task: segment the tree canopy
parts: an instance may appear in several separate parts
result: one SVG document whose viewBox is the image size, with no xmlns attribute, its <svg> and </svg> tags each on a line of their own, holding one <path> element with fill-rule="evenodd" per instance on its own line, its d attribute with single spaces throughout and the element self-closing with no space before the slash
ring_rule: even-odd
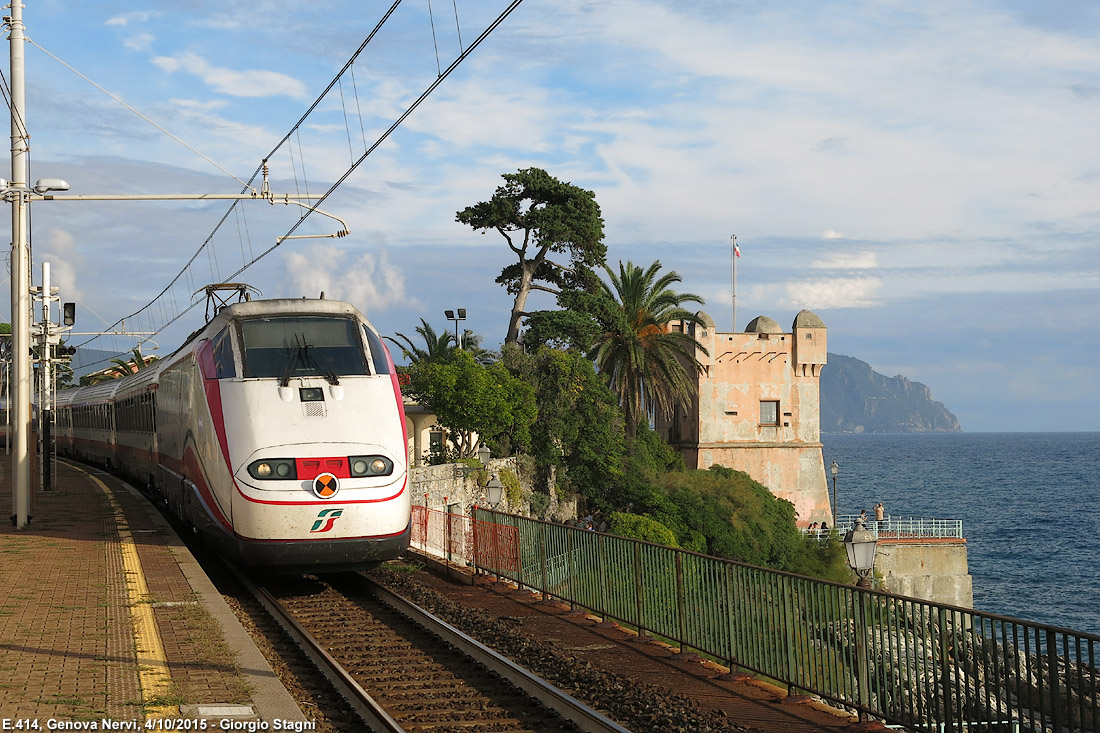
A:
<svg viewBox="0 0 1100 733">
<path fill-rule="evenodd" d="M 696 388 L 691 377 L 698 368 L 697 351 L 707 352 L 689 332 L 671 330 L 669 323 L 675 320 L 694 323 L 696 315 L 682 307 L 686 303 L 702 303 L 703 299 L 695 294 L 675 292 L 671 287 L 682 280 L 674 270 L 660 275 L 661 265 L 657 260 L 645 269 L 628 261 L 625 265 L 620 261 L 618 274 L 605 267 L 611 284 L 601 283 L 605 307 L 595 315 L 601 326 L 592 355 L 601 374 L 606 376 L 612 389 L 618 396 L 626 419 L 627 435 L 632 438 L 654 409 L 669 415 L 676 404 L 686 406 Z"/>
<path fill-rule="evenodd" d="M 540 290 L 558 295 L 570 289 L 583 288 L 586 282 L 591 282 L 591 270 L 604 264 L 606 256 L 602 216 L 593 192 L 559 180 L 540 168 L 528 168 L 502 175 L 505 183 L 497 188 L 491 199 L 475 204 L 456 213 L 456 220 L 478 231 L 497 230 L 519 261 L 504 268 L 496 281 L 506 286 L 508 293 L 515 296 L 505 339 L 507 345 L 519 340 L 521 319 L 527 315 L 526 304 L 531 290 Z M 550 258 L 554 254 L 567 256 L 565 262 Z"/>
<path fill-rule="evenodd" d="M 625 450 L 622 418 L 614 397 L 596 373 L 591 363 L 580 352 L 541 348 L 534 354 L 527 354 L 514 347 L 506 347 L 503 361 L 514 374 L 532 387 L 538 407 L 538 419 L 532 427 L 532 451 L 541 488 L 548 490 L 550 483 L 586 497 L 600 505 L 607 505 L 609 490 L 622 479 L 622 458 Z"/>
<path fill-rule="evenodd" d="M 455 349 L 451 354 L 438 360 L 419 362 L 410 367 L 410 395 L 433 410 L 440 425 L 448 429 L 458 452 L 458 458 L 473 458 L 481 441 L 489 441 L 496 446 L 495 454 L 506 455 L 516 450 L 530 450 L 530 430 L 537 414 L 534 392 L 530 385 L 515 377 L 499 362 L 486 366 L 476 363 L 470 353 Z"/>
</svg>

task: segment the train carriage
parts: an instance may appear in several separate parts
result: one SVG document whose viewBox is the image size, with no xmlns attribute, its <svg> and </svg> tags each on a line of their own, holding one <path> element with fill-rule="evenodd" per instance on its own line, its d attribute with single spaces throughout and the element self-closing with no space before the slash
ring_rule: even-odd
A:
<svg viewBox="0 0 1100 733">
<path fill-rule="evenodd" d="M 245 565 L 291 571 L 364 568 L 402 553 L 408 545 L 411 506 L 402 402 L 393 363 L 377 332 L 353 305 L 329 300 L 282 299 L 242 302 L 224 307 L 176 353 L 120 380 L 58 393 L 57 438 L 59 452 L 115 466 L 160 494 L 169 508 L 219 549 Z"/>
</svg>

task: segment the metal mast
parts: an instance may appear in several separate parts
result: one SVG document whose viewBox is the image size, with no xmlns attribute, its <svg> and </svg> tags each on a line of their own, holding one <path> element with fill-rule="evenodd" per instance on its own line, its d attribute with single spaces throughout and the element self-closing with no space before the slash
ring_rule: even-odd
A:
<svg viewBox="0 0 1100 733">
<path fill-rule="evenodd" d="M 737 333 L 736 324 L 736 299 L 737 277 L 737 260 L 739 256 L 739 252 L 736 242 L 737 237 L 734 233 L 731 237 L 731 267 L 732 271 L 731 278 L 732 283 L 731 290 L 732 311 L 733 323 L 731 333 Z"/>
<path fill-rule="evenodd" d="M 31 425 L 30 265 L 27 225 L 27 207 L 29 199 L 28 176 L 28 139 L 25 109 L 25 69 L 24 58 L 25 42 L 21 0 L 11 0 L 8 21 L 10 49 L 11 139 L 11 178 L 8 189 L 12 206 L 11 299 L 12 355 L 12 389 L 10 401 L 13 446 L 12 469 L 13 523 L 19 528 L 26 527 L 29 521 L 31 489 L 30 480 L 29 436 Z"/>
</svg>

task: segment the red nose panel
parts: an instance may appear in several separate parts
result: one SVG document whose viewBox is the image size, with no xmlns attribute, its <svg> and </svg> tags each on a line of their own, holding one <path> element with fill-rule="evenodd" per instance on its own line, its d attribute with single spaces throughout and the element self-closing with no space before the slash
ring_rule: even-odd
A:
<svg viewBox="0 0 1100 733">
<path fill-rule="evenodd" d="M 311 480 L 322 473 L 330 473 L 340 479 L 350 478 L 350 471 L 347 457 L 337 457 L 333 458 L 302 458 L 296 459 L 296 465 L 298 480 Z"/>
</svg>

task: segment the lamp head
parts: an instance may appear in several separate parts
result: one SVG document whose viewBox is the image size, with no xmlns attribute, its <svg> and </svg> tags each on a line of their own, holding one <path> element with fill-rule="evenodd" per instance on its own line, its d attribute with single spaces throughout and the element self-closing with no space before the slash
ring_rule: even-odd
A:
<svg viewBox="0 0 1100 733">
<path fill-rule="evenodd" d="M 454 318 L 454 311 L 452 310 L 445 310 L 445 317 L 449 320 L 453 320 Z"/>
<path fill-rule="evenodd" d="M 504 486 L 498 477 L 494 474 L 492 478 L 488 482 L 486 486 L 487 492 L 487 497 L 489 501 L 494 507 L 499 504 L 503 497 Z"/>
<path fill-rule="evenodd" d="M 873 532 L 865 528 L 865 523 L 863 519 L 857 518 L 852 529 L 847 532 L 843 542 L 848 557 L 849 565 L 858 573 L 862 575 L 868 573 L 874 566 L 877 543 Z"/>
<path fill-rule="evenodd" d="M 64 179 L 50 178 L 43 178 L 35 182 L 34 189 L 35 193 L 42 194 L 54 191 L 65 191 L 69 190 L 69 185 Z"/>
</svg>

